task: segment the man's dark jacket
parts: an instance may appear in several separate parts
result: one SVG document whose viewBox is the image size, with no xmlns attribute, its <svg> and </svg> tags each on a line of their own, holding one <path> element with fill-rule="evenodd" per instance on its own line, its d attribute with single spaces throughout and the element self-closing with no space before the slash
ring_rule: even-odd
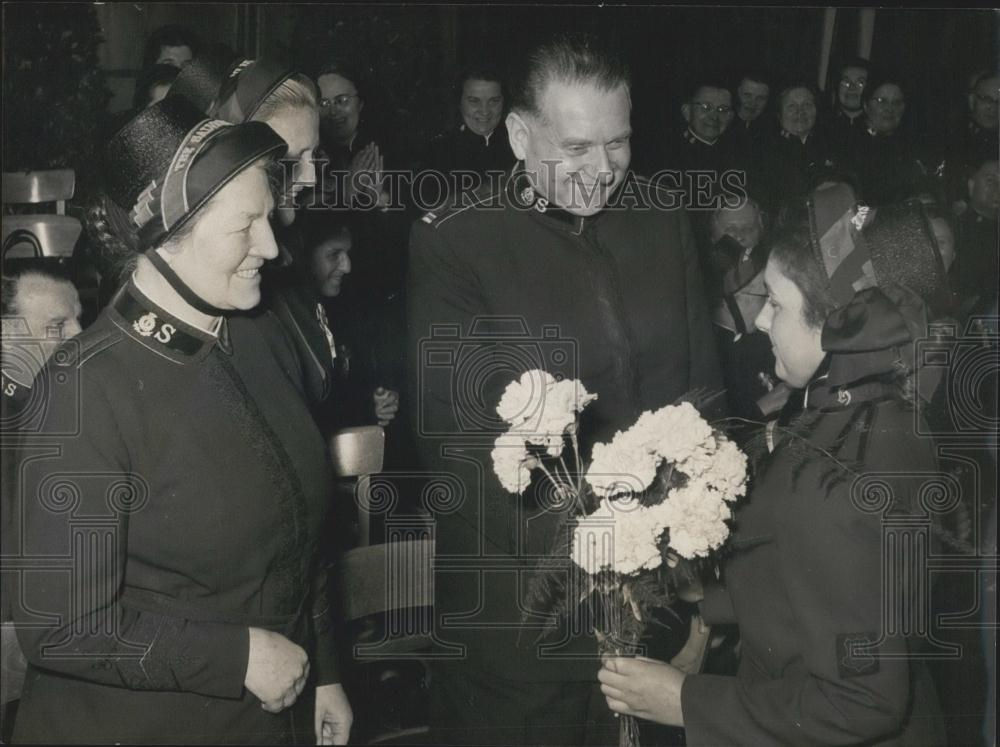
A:
<svg viewBox="0 0 1000 747">
<path fill-rule="evenodd" d="M 534 645 L 540 629 L 521 627 L 525 588 L 539 557 L 551 551 L 562 512 L 504 491 L 494 473 L 490 453 L 499 430 L 487 424 L 506 385 L 534 367 L 578 378 L 598 399 L 587 407 L 580 425 L 584 449 L 631 425 L 642 411 L 665 406 L 695 387 L 721 388 L 721 378 L 703 292 L 696 249 L 685 212 L 666 208 L 670 194 L 651 194 L 649 183 L 631 175 L 600 214 L 582 219 L 533 199 L 517 170 L 496 193 L 484 192 L 471 204 L 427 214 L 411 231 L 408 301 L 409 355 L 417 393 L 415 419 L 423 467 L 451 484 L 451 500 L 437 510 L 437 614 L 466 613 L 464 632 L 439 622 L 438 634 L 446 641 L 467 644 L 466 662 L 512 680 L 545 681 L 593 680 L 596 660 L 565 661 L 553 657 L 595 647 L 586 634 L 570 647 L 548 639 L 549 653 L 543 655 Z M 463 567 L 463 572 L 444 572 L 445 565 Z"/>
</svg>

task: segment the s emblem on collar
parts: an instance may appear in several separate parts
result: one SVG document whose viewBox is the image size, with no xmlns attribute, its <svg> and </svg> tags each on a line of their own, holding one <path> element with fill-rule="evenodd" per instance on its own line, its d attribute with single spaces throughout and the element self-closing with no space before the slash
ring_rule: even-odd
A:
<svg viewBox="0 0 1000 747">
<path fill-rule="evenodd" d="M 174 334 L 178 330 L 171 323 L 165 323 L 159 324 L 156 314 L 152 312 L 148 312 L 137 320 L 133 322 L 133 327 L 137 333 L 143 337 L 152 337 L 160 343 L 166 344 L 170 342 Z"/>
<path fill-rule="evenodd" d="M 157 324 L 157 318 L 156 314 L 152 312 L 148 312 L 137 320 L 133 322 L 133 329 L 139 334 L 144 337 L 149 337 L 155 331 Z"/>
<path fill-rule="evenodd" d="M 844 389 L 840 389 L 837 393 L 837 400 L 840 405 L 845 406 L 849 405 L 852 399 L 852 395 L 849 391 Z"/>
</svg>

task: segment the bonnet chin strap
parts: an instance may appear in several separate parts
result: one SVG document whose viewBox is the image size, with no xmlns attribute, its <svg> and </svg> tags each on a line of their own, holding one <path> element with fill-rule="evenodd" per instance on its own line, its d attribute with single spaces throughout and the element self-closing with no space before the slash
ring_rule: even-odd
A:
<svg viewBox="0 0 1000 747">
<path fill-rule="evenodd" d="M 188 304 L 200 312 L 210 316 L 217 317 L 225 315 L 226 311 L 210 304 L 197 295 L 174 271 L 160 254 L 154 248 L 150 248 L 144 253 L 168 283 L 181 297 Z"/>
</svg>

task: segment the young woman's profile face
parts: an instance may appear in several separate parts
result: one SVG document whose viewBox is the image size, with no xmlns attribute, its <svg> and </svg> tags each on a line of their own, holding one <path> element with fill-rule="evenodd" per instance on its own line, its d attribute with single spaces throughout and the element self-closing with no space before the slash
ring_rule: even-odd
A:
<svg viewBox="0 0 1000 747">
<path fill-rule="evenodd" d="M 218 192 L 200 215 L 186 240 L 169 255 L 170 266 L 196 294 L 208 303 L 223 309 L 251 309 L 260 302 L 260 269 L 267 260 L 276 257 L 278 252 L 269 221 L 274 203 L 265 169 L 259 164 L 244 171 Z"/>
<path fill-rule="evenodd" d="M 288 145 L 288 150 L 282 159 L 292 165 L 290 180 L 286 178 L 285 195 L 290 197 L 307 187 L 315 185 L 317 177 L 314 161 L 314 151 L 319 143 L 319 117 L 318 110 L 305 107 L 295 107 L 280 110 L 265 121 Z"/>
<path fill-rule="evenodd" d="M 322 297 L 334 297 L 340 294 L 343 279 L 351 270 L 351 264 L 349 254 L 352 244 L 351 235 L 345 232 L 330 237 L 316 248 L 313 252 L 310 266 L 316 289 Z"/>
<path fill-rule="evenodd" d="M 803 315 L 805 298 L 797 285 L 785 275 L 779 263 L 772 258 L 768 261 L 764 274 L 764 283 L 767 293 L 767 300 L 755 321 L 757 328 L 769 335 L 776 361 L 775 374 L 792 387 L 801 388 L 808 383 L 826 356 L 821 346 L 821 327 L 815 327 L 807 323 Z"/>
</svg>

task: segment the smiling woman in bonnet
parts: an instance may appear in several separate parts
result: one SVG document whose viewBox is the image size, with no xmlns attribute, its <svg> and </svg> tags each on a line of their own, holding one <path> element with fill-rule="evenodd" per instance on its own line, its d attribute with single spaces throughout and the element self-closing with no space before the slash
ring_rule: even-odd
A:
<svg viewBox="0 0 1000 747">
<path fill-rule="evenodd" d="M 294 353 L 268 342 L 279 338 L 264 332 L 274 317 L 239 314 L 260 302 L 260 266 L 277 253 L 268 218 L 275 205 L 268 173 L 287 145 L 263 122 L 234 125 L 207 118 L 186 100 L 172 96 L 146 109 L 112 138 L 105 151 L 107 211 L 121 243 L 140 252 L 134 273 L 94 324 L 55 357 L 71 385 L 52 387 L 41 432 L 56 449 L 25 467 L 21 476 L 25 554 L 65 561 L 21 576 L 16 590 L 18 635 L 30 664 L 14 736 L 17 742 L 238 743 L 310 742 L 346 743 L 352 713 L 338 680 L 318 537 L 325 516 L 330 475 L 324 444 L 300 398 Z"/>
</svg>

